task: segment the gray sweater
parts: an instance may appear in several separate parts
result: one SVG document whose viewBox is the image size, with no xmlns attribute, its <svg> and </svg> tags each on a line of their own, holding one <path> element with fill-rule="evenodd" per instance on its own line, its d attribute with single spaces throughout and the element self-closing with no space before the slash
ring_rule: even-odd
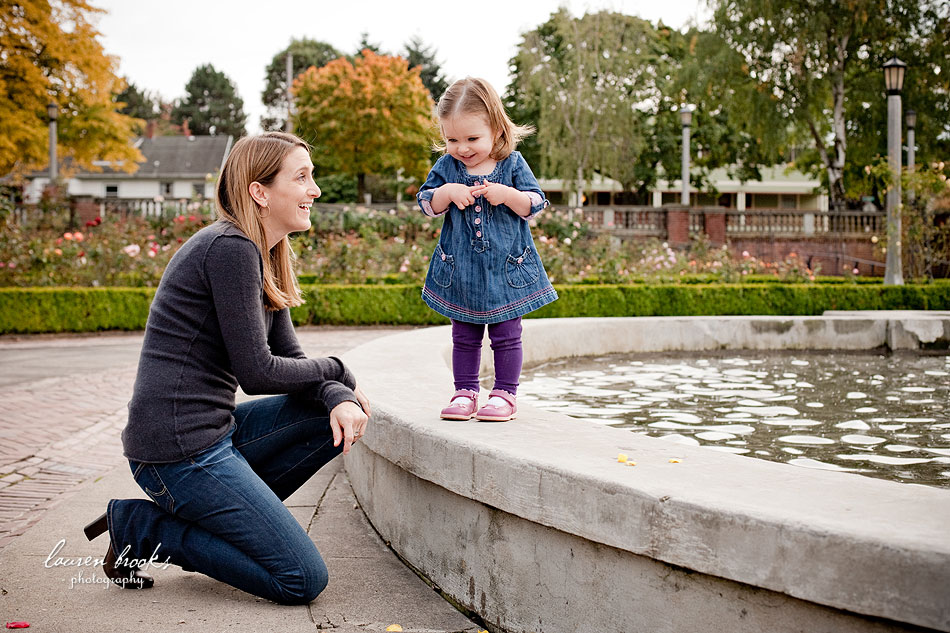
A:
<svg viewBox="0 0 950 633">
<path fill-rule="evenodd" d="M 238 384 L 248 394 L 293 394 L 330 409 L 344 401 L 358 402 L 353 391 L 356 380 L 338 358 L 307 358 L 301 349 L 287 310 L 266 311 L 262 284 L 263 264 L 259 248 L 232 224 L 220 221 L 197 232 L 181 247 L 168 264 L 151 305 L 126 428 L 122 434 L 125 456 L 132 460 L 155 463 L 180 461 L 208 448 L 224 436 L 235 423 L 232 415 Z"/>
</svg>

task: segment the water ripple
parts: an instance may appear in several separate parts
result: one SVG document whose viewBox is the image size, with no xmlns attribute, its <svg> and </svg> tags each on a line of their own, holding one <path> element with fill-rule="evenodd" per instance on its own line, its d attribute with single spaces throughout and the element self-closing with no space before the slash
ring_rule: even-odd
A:
<svg viewBox="0 0 950 633">
<path fill-rule="evenodd" d="M 619 355 L 553 361 L 526 372 L 519 393 L 524 403 L 671 441 L 812 468 L 853 472 L 869 476 L 950 488 L 950 356 L 889 356 L 855 353 L 731 353 L 727 356 L 692 357 L 695 353 L 665 356 Z"/>
</svg>

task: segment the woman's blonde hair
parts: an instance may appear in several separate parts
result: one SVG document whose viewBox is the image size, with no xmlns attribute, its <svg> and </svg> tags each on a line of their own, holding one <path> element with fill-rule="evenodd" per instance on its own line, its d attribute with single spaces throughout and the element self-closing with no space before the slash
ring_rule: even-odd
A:
<svg viewBox="0 0 950 633">
<path fill-rule="evenodd" d="M 493 146 L 490 157 L 495 160 L 504 160 L 516 149 L 518 143 L 524 138 L 535 132 L 535 127 L 528 125 L 517 125 L 508 117 L 500 98 L 492 86 L 484 79 L 467 77 L 453 83 L 440 98 L 436 110 L 437 117 L 440 121 L 460 115 L 475 114 L 485 117 L 492 132 L 498 136 Z M 440 151 L 445 151 L 445 143 L 440 143 L 435 146 Z"/>
<path fill-rule="evenodd" d="M 267 309 L 274 311 L 303 304 L 300 290 L 294 271 L 294 255 L 287 236 L 283 237 L 272 249 L 268 250 L 261 215 L 262 209 L 251 196 L 248 188 L 254 181 L 266 186 L 272 184 L 288 154 L 298 147 L 312 151 L 307 143 L 294 135 L 281 132 L 266 132 L 260 135 L 241 138 L 230 151 L 220 175 L 216 190 L 216 208 L 218 219 L 235 225 L 258 246 L 263 258 L 263 287 Z"/>
</svg>

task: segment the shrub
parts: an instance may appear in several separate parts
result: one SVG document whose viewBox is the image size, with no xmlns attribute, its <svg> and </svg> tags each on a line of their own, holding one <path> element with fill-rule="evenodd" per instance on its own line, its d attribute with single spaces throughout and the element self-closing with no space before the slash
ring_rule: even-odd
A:
<svg viewBox="0 0 950 633">
<path fill-rule="evenodd" d="M 0 333 L 88 332 L 100 330 L 142 330 L 145 326 L 154 289 L 144 288 L 0 288 Z"/>
<path fill-rule="evenodd" d="M 789 284 L 769 283 L 747 284 L 710 284 L 558 285 L 559 300 L 531 314 L 529 318 L 562 317 L 675 316 L 710 315 L 816 315 L 828 310 L 950 310 L 950 282 L 941 280 L 933 283 L 890 286 L 863 284 Z M 0 288 L 0 333 L 74 332 L 113 329 L 144 329 L 154 288 Z M 306 285 L 302 287 L 307 303 L 292 310 L 292 318 L 296 324 L 332 324 L 349 325 L 394 324 L 428 325 L 449 323 L 447 319 L 431 310 L 422 300 L 420 286 L 413 284 L 391 285 Z"/>
</svg>

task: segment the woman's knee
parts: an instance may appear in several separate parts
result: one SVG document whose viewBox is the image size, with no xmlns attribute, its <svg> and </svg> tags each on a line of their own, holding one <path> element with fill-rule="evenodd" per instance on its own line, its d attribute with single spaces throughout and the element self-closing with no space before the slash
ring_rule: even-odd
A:
<svg viewBox="0 0 950 633">
<path fill-rule="evenodd" d="M 324 563 L 321 559 L 318 563 L 292 570 L 276 575 L 274 577 L 277 595 L 274 600 L 279 603 L 289 605 L 298 605 L 307 604 L 314 600 L 326 587 L 328 583 L 328 572 Z"/>
</svg>

